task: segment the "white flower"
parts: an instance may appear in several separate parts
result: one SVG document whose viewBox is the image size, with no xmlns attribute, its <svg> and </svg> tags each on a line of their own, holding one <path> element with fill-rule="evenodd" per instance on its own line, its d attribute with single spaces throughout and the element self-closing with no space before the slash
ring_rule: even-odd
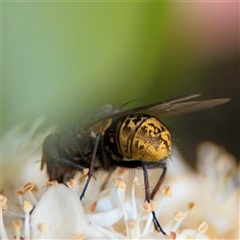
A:
<svg viewBox="0 0 240 240">
<path fill-rule="evenodd" d="M 46 136 L 46 135 L 50 133 L 50 129 L 45 132 L 41 133 L 37 130 L 42 124 L 44 120 L 43 118 L 37 119 L 29 130 L 25 130 L 23 124 L 19 124 L 4 134 L 1 140 L 2 152 L 2 175 L 0 179 L 0 186 L 4 186 L 5 195 L 10 190 L 13 194 L 14 191 L 28 182 L 34 181 L 37 189 L 41 190 L 42 185 L 46 183 L 47 179 L 47 176 L 45 172 L 39 171 L 40 168 L 41 150 L 42 143 Z M 8 194 L 8 198 L 10 197 Z"/>
<path fill-rule="evenodd" d="M 198 168 L 199 172 L 198 177 L 198 184 L 200 191 L 198 204 L 201 209 L 201 215 L 207 221 L 210 226 L 210 231 L 211 235 L 220 238 L 224 236 L 227 238 L 239 238 L 239 188 L 240 184 L 239 177 L 240 169 L 233 156 L 229 154 L 222 148 L 210 142 L 206 142 L 199 146 L 198 155 Z"/>
<path fill-rule="evenodd" d="M 103 227 L 107 227 L 112 225 L 118 221 L 122 217 L 122 213 L 121 209 L 114 209 L 107 212 L 103 215 L 99 214 L 92 214 L 95 215 L 90 217 L 91 223 L 88 219 L 87 215 L 84 214 L 84 210 L 82 205 L 77 195 L 69 188 L 61 184 L 55 184 L 57 185 L 50 186 L 46 192 L 43 195 L 36 206 L 31 215 L 31 221 L 30 225 L 33 233 L 31 237 L 34 239 L 74 239 L 75 235 L 82 233 L 84 238 L 91 239 L 105 239 L 109 238 L 109 233 L 100 227 L 94 224 L 104 221 L 102 224 Z M 45 225 L 45 231 L 40 231 L 39 228 L 41 225 Z M 106 218 L 108 218 L 106 222 Z"/>
<path fill-rule="evenodd" d="M 119 169 L 109 178 L 108 173 L 100 172 L 95 174 L 96 180 L 92 179 L 85 198 L 80 202 L 79 197 L 86 178 L 80 172 L 68 183 L 69 188 L 61 184 L 52 184 L 47 187 L 46 173 L 40 172 L 40 152 L 38 152 L 44 138 L 43 135 L 34 133 L 39 123 L 39 121 L 29 133 L 21 132 L 19 128 L 9 132 L 2 139 L 4 163 L 4 172 L 12 174 L 13 168 L 15 174 L 10 179 L 8 174 L 4 174 L 2 179 L 3 187 L 2 191 L 8 200 L 1 195 L 0 200 L 2 208 L 0 217 L 1 223 L 0 239 L 12 239 L 15 235 L 15 239 L 55 239 L 59 238 L 64 239 L 196 239 L 237 238 L 238 230 L 237 224 L 239 196 L 239 184 L 237 180 L 236 165 L 232 157 L 223 150 L 209 142 L 199 148 L 199 172 L 195 173 L 179 162 L 171 166 L 176 170 L 171 170 L 166 182 L 168 186 L 163 186 L 160 194 L 156 194 L 156 200 L 150 203 L 143 203 L 144 196 L 142 175 L 141 171 L 135 172 L 139 177 L 139 181 L 127 171 Z M 151 210 L 155 210 L 157 216 L 167 235 L 155 231 L 152 221 Z M 149 172 L 151 178 L 159 177 L 159 170 Z M 106 187 L 101 191 L 102 184 L 107 178 Z M 11 166 L 17 161 L 18 171 Z M 191 201 L 196 202 L 190 204 L 186 206 Z M 15 191 L 18 197 L 14 196 Z M 36 186 L 33 182 L 37 182 Z"/>
</svg>

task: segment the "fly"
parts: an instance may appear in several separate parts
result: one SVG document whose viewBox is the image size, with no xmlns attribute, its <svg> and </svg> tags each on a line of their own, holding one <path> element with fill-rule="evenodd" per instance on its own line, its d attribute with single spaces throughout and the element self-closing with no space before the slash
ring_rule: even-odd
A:
<svg viewBox="0 0 240 240">
<path fill-rule="evenodd" d="M 118 167 L 133 169 L 134 168 L 141 168 L 143 171 L 145 190 L 145 200 L 150 203 L 163 183 L 167 171 L 167 167 L 166 163 L 171 154 L 172 148 L 171 134 L 167 127 L 159 120 L 167 117 L 189 113 L 213 107 L 228 102 L 228 98 L 197 101 L 186 101 L 201 95 L 195 94 L 176 98 L 144 106 L 126 110 L 122 110 L 125 105 L 120 106 L 118 111 L 116 108 L 107 108 L 106 111 L 99 111 L 87 119 L 71 124 L 64 131 L 51 134 L 44 139 L 42 154 L 41 171 L 46 163 L 49 180 L 56 180 L 60 183 L 65 183 L 79 171 L 89 168 L 88 177 L 79 199 L 82 200 L 86 192 L 89 183 L 94 173 L 101 170 L 112 172 Z M 148 169 L 161 168 L 162 172 L 156 185 L 150 193 L 148 175 Z M 154 212 L 152 210 L 153 220 L 156 230 L 166 234 L 162 228 Z"/>
</svg>

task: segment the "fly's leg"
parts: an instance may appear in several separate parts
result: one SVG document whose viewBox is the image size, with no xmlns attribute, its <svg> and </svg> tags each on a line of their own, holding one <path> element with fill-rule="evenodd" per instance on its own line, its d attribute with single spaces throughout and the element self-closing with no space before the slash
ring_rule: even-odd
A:
<svg viewBox="0 0 240 240">
<path fill-rule="evenodd" d="M 88 177 L 83 189 L 83 190 L 80 196 L 80 201 L 82 200 L 85 195 L 86 191 L 92 176 L 93 176 L 94 167 L 94 163 L 96 159 L 96 155 L 99 144 L 99 142 L 102 136 L 101 133 L 98 133 L 96 137 L 96 138 L 94 146 L 93 153 L 89 169 L 88 173 Z"/>
<path fill-rule="evenodd" d="M 149 198 L 153 199 L 157 192 L 160 188 L 165 178 L 167 170 L 167 167 L 165 162 L 162 163 L 164 164 L 162 164 L 158 167 L 163 169 L 163 171 L 157 183 L 151 193 L 151 197 Z"/>
<path fill-rule="evenodd" d="M 150 188 L 149 184 L 148 173 L 146 165 L 143 162 L 142 164 L 143 172 L 144 176 L 145 192 L 145 198 L 148 203 L 152 200 L 156 193 L 159 189 L 163 181 L 166 174 L 166 164 L 164 168 L 164 166 L 159 166 L 164 169 L 163 170 L 163 171 L 158 181 L 158 182 L 154 188 L 151 194 L 150 192 Z M 161 226 L 158 220 L 154 211 L 152 211 L 154 225 L 156 229 L 157 230 L 161 232 L 162 232 L 162 234 L 166 235 L 166 233 Z"/>
</svg>

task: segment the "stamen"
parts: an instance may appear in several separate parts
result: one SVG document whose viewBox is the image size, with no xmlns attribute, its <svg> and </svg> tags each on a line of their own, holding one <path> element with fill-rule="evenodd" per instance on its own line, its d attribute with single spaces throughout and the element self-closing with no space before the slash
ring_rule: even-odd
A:
<svg viewBox="0 0 240 240">
<path fill-rule="evenodd" d="M 35 185 L 33 182 L 30 182 L 28 183 L 23 187 L 21 187 L 15 192 L 17 193 L 20 206 L 23 206 L 23 202 L 22 195 L 26 194 L 27 192 L 31 198 L 31 199 L 35 206 L 38 202 L 34 196 L 33 195 L 31 191 L 34 189 Z"/>
<path fill-rule="evenodd" d="M 22 195 L 23 193 L 21 188 L 17 190 L 16 193 L 18 197 L 18 201 L 20 206 L 23 206 L 23 202 Z"/>
<path fill-rule="evenodd" d="M 23 207 L 20 207 L 26 212 L 24 213 L 29 213 L 32 209 L 33 207 L 31 203 L 27 201 L 24 201 L 24 203 Z"/>
<path fill-rule="evenodd" d="M 25 235 L 26 239 L 30 239 L 30 214 L 29 214 L 33 207 L 31 203 L 27 201 L 24 201 L 24 204 L 22 208 L 25 212 Z"/>
<path fill-rule="evenodd" d="M 152 200 L 151 199 L 150 203 L 152 211 L 155 211 L 157 206 L 156 203 L 156 201 Z"/>
<path fill-rule="evenodd" d="M 140 208 L 144 211 L 142 212 L 149 213 L 153 210 L 152 209 L 151 204 L 147 202 L 146 202 L 142 204 L 141 203 Z"/>
<path fill-rule="evenodd" d="M 115 178 L 114 181 L 115 187 L 120 191 L 125 191 L 126 189 L 126 185 L 124 181 L 120 178 Z"/>
<path fill-rule="evenodd" d="M 0 234 L 1 239 L 8 239 L 7 233 L 5 227 L 3 220 L 3 214 L 7 212 L 7 198 L 4 196 L 0 195 L 0 204 L 1 208 L 0 213 L 1 229 Z"/>
<path fill-rule="evenodd" d="M 31 191 L 34 189 L 35 185 L 33 182 L 30 182 L 26 184 L 23 188 L 23 194 Z"/>
<path fill-rule="evenodd" d="M 188 205 L 188 209 L 192 212 L 196 210 L 196 204 L 194 202 L 190 202 Z"/>
<path fill-rule="evenodd" d="M 172 195 L 172 188 L 169 186 L 165 186 L 162 190 L 162 192 L 163 196 L 167 197 L 171 197 Z"/>
<path fill-rule="evenodd" d="M 176 232 L 177 230 L 185 219 L 189 214 L 191 212 L 195 209 L 195 204 L 191 202 L 191 203 L 188 204 L 188 211 L 184 212 L 186 213 L 180 212 L 176 214 L 175 213 L 175 218 L 176 222 L 174 228 L 173 226 L 172 231 Z"/>
<path fill-rule="evenodd" d="M 5 196 L 1 195 L 0 196 L 0 203 L 2 208 L 6 205 L 7 201 L 7 198 Z"/>
<path fill-rule="evenodd" d="M 13 225 L 16 233 L 16 240 L 20 240 L 21 236 L 21 229 L 23 225 L 23 224 L 21 219 L 17 219 L 19 220 L 13 221 Z"/>
<path fill-rule="evenodd" d="M 75 180 L 71 178 L 67 183 L 68 187 L 70 188 L 74 188 L 76 185 L 76 181 Z"/>
<path fill-rule="evenodd" d="M 139 177 L 135 176 L 131 184 L 134 185 L 140 185 L 139 180 L 138 182 L 138 178 Z"/>
<path fill-rule="evenodd" d="M 55 180 L 51 180 L 53 181 L 48 181 L 47 183 L 47 187 L 51 187 L 50 186 L 58 184 L 59 183 Z"/>
<path fill-rule="evenodd" d="M 165 201 L 167 197 L 171 197 L 172 195 L 172 187 L 170 186 L 165 186 L 162 190 L 163 198 L 161 198 L 161 199 L 155 212 L 156 212 L 156 215 L 159 216 L 160 214 L 160 212 L 164 204 L 164 200 Z"/>
<path fill-rule="evenodd" d="M 133 215 L 133 219 L 136 219 L 137 217 L 137 209 L 136 205 L 135 192 L 135 185 L 140 185 L 138 181 L 138 177 L 137 179 L 136 175 L 132 183 L 132 201 Z"/>
<path fill-rule="evenodd" d="M 125 207 L 124 200 L 124 195 L 126 187 L 126 185 L 124 181 L 120 178 L 114 178 L 113 180 L 115 188 L 117 188 L 118 199 L 121 205 L 121 207 L 123 211 L 124 218 L 126 226 L 127 233 L 126 234 L 128 237 L 129 235 L 129 229 L 127 225 L 127 222 L 129 218 Z"/>
<path fill-rule="evenodd" d="M 194 235 L 186 235 L 187 240 L 196 240 L 195 233 L 192 234 Z"/>
<path fill-rule="evenodd" d="M 74 236 L 75 238 L 73 239 L 78 240 L 84 240 L 85 238 L 84 234 L 81 232 L 76 232 Z"/>
<path fill-rule="evenodd" d="M 82 184 L 86 182 L 88 176 L 89 168 L 84 168 L 82 172 L 82 174 L 80 178 L 79 179 L 79 183 Z"/>
<path fill-rule="evenodd" d="M 35 237 L 33 238 L 36 239 L 40 239 L 40 238 L 43 232 L 44 233 L 48 231 L 48 227 L 47 224 L 43 223 L 41 223 L 37 225 L 37 229 L 40 231 L 38 233 L 34 232 Z"/>
<path fill-rule="evenodd" d="M 137 237 L 135 231 L 134 231 L 136 227 L 136 221 L 132 219 L 130 219 L 127 221 L 127 225 L 126 223 L 128 230 L 128 234 L 130 234 L 126 236 L 130 239 L 132 239 L 133 237 L 135 238 Z"/>
<path fill-rule="evenodd" d="M 188 238 L 186 239 L 191 239 L 195 240 L 199 238 L 198 237 L 197 235 L 200 233 L 201 234 L 205 234 L 205 232 L 206 232 L 208 228 L 208 224 L 206 222 L 202 222 L 202 223 L 198 225 L 198 230 L 196 230 L 189 235 L 189 234 L 184 235 Z"/>
<path fill-rule="evenodd" d="M 145 235 L 150 232 L 150 230 L 152 222 L 153 217 L 152 214 L 148 213 L 148 218 L 144 228 L 142 232 L 142 235 Z"/>
<path fill-rule="evenodd" d="M 169 235 L 171 239 L 175 240 L 177 236 L 177 234 L 175 232 L 171 231 Z"/>
<path fill-rule="evenodd" d="M 150 203 L 146 202 L 142 204 L 141 203 L 140 207 L 143 211 L 143 212 L 148 214 L 148 218 L 146 224 L 142 233 L 142 235 L 143 235 L 147 234 L 150 230 L 152 222 L 152 214 L 150 214 L 152 210 L 152 207 Z"/>
<path fill-rule="evenodd" d="M 8 207 L 6 203 L 7 203 L 7 198 L 5 196 L 1 195 L 0 196 L 0 201 L 1 211 L 4 215 L 7 211 Z"/>
<path fill-rule="evenodd" d="M 174 217 L 176 221 L 181 221 L 183 218 L 184 213 L 182 212 L 179 212 L 175 213 Z"/>
<path fill-rule="evenodd" d="M 45 233 L 43 232 L 47 232 L 48 228 L 48 226 L 46 224 L 42 223 L 38 225 L 37 228 L 40 232 Z"/>
<path fill-rule="evenodd" d="M 189 213 L 193 212 L 196 208 L 196 204 L 192 202 L 191 201 L 188 205 L 188 211 L 184 213 L 185 212 L 179 212 L 174 215 L 174 219 L 173 219 L 167 223 L 167 224 L 165 228 L 169 229 L 173 229 L 171 230 L 176 231 L 182 223 Z M 175 225 L 174 226 L 174 227 L 171 226 Z M 177 221 L 176 223 L 174 222 Z"/>
<path fill-rule="evenodd" d="M 201 222 L 203 223 L 199 224 L 198 228 L 198 232 L 202 234 L 206 234 L 205 233 L 208 229 L 208 224 L 205 222 Z"/>
<path fill-rule="evenodd" d="M 135 220 L 131 219 L 130 218 L 127 222 L 127 225 L 130 229 L 134 229 L 136 224 Z"/>
<path fill-rule="evenodd" d="M 28 193 L 30 195 L 31 199 L 35 206 L 36 205 L 37 205 L 38 202 L 34 196 L 31 191 L 34 189 L 35 185 L 33 182 L 30 182 L 28 183 L 24 186 L 23 191 L 24 193 Z"/>
</svg>

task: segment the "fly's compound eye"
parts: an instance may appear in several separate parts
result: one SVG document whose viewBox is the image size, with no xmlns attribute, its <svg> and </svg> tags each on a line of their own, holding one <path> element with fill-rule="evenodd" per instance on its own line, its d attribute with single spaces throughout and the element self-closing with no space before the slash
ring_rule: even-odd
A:
<svg viewBox="0 0 240 240">
<path fill-rule="evenodd" d="M 165 159 L 169 157 L 171 153 L 171 138 L 170 133 L 168 130 L 157 118 L 144 115 L 133 115 L 126 118 L 122 124 L 119 130 L 119 141 L 118 146 L 119 150 L 124 158 L 129 159 L 142 160 L 148 162 L 157 162 Z"/>
</svg>

